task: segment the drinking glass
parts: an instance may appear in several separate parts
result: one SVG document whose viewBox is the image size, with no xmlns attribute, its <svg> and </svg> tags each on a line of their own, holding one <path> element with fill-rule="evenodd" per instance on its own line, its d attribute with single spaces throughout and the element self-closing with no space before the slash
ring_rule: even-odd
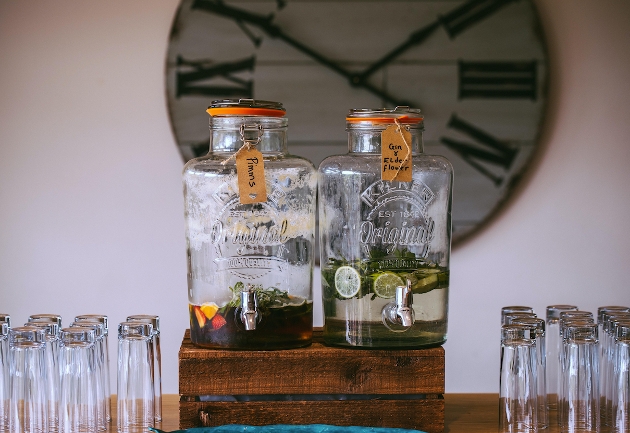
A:
<svg viewBox="0 0 630 433">
<path fill-rule="evenodd" d="M 7 432 L 9 427 L 10 388 L 10 370 L 9 347 L 9 326 L 7 322 L 3 321 L 0 324 L 0 432 Z"/>
<path fill-rule="evenodd" d="M 93 322 L 95 321 L 103 324 L 104 331 L 103 346 L 103 350 L 104 366 L 103 366 L 105 403 L 106 405 L 105 412 L 106 422 L 111 422 L 111 376 L 108 337 L 109 334 L 108 329 L 108 315 L 87 314 L 85 315 L 80 315 L 75 317 L 75 322 Z"/>
<path fill-rule="evenodd" d="M 10 369 L 11 381 L 10 388 L 11 402 L 9 420 L 9 428 L 12 433 L 48 433 L 47 390 L 45 352 L 45 333 L 42 329 L 31 327 L 18 327 L 10 329 L 9 338 L 11 365 Z"/>
<path fill-rule="evenodd" d="M 63 328 L 62 327 L 62 317 L 61 315 L 53 314 L 37 314 L 33 315 L 29 315 L 28 322 L 52 322 L 57 323 L 59 329 Z"/>
<path fill-rule="evenodd" d="M 535 329 L 535 339 L 536 343 L 535 347 L 536 375 L 537 407 L 537 420 L 539 429 L 543 429 L 549 426 L 549 420 L 547 398 L 546 375 L 546 343 L 545 320 L 540 318 L 518 318 L 511 321 L 513 325 L 524 325 Z"/>
<path fill-rule="evenodd" d="M 162 422 L 162 399 L 161 376 L 161 358 L 159 316 L 155 315 L 133 315 L 127 317 L 127 321 L 139 321 L 152 324 L 153 328 L 153 334 L 151 344 L 151 348 L 153 355 L 154 365 L 153 378 L 154 376 L 155 408 L 155 419 L 156 423 Z"/>
<path fill-rule="evenodd" d="M 545 336 L 546 342 L 546 367 L 547 393 L 548 405 L 550 410 L 557 410 L 558 397 L 560 385 L 560 374 L 561 370 L 560 361 L 560 353 L 562 346 L 562 341 L 560 333 L 560 313 L 566 311 L 577 311 L 579 307 L 571 305 L 551 305 L 546 308 L 546 332 Z"/>
<path fill-rule="evenodd" d="M 562 409 L 566 401 L 566 395 L 563 394 L 566 390 L 564 386 L 565 375 L 564 374 L 568 368 L 567 359 L 567 347 L 565 330 L 568 326 L 589 325 L 595 325 L 592 313 L 581 311 L 562 312 L 560 316 L 560 328 L 562 344 L 562 348 L 560 352 L 560 382 L 558 398 L 558 410 L 557 412 L 558 424 L 563 427 L 566 423 L 566 419 L 562 418 L 565 414 Z"/>
<path fill-rule="evenodd" d="M 502 325 L 501 350 L 500 385 L 499 426 L 499 431 L 503 433 L 530 432 L 537 431 L 537 424 L 536 357 L 535 327 L 523 325 Z"/>
<path fill-rule="evenodd" d="M 38 328 L 44 331 L 46 340 L 45 351 L 47 394 L 48 427 L 50 432 L 57 432 L 59 424 L 59 413 L 58 415 L 60 396 L 60 374 L 61 374 L 59 362 L 59 329 L 56 322 L 45 322 L 33 321 L 25 324 L 25 326 L 30 326 Z"/>
<path fill-rule="evenodd" d="M 105 370 L 104 339 L 104 327 L 103 323 L 95 321 L 89 322 L 85 321 L 83 322 L 72 322 L 70 327 L 75 327 L 94 330 L 95 336 L 94 344 L 91 346 L 90 350 L 94 359 L 94 371 L 97 403 L 97 426 L 99 431 L 107 430 L 106 410 L 108 397 L 105 390 Z"/>
<path fill-rule="evenodd" d="M 606 317 L 604 326 L 604 330 L 608 344 L 607 350 L 604 352 L 605 360 L 599 362 L 606 365 L 606 375 L 599 374 L 602 379 L 599 388 L 604 387 L 604 391 L 600 391 L 600 395 L 603 395 L 603 408 L 601 408 L 601 424 L 607 427 L 614 427 L 616 415 L 613 407 L 616 394 L 620 391 L 618 376 L 617 353 L 619 348 L 618 341 L 618 328 L 630 323 L 630 313 L 624 312 L 610 312 Z"/>
<path fill-rule="evenodd" d="M 529 313 L 534 314 L 534 311 L 532 307 L 526 306 L 506 306 L 501 309 L 501 321 L 502 325 L 505 325 L 505 317 L 507 314 L 514 313 Z"/>
<path fill-rule="evenodd" d="M 613 393 L 612 411 L 613 415 L 613 422 L 611 423 L 615 430 L 614 431 L 620 433 L 630 433 L 630 322 L 619 323 L 616 329 L 614 357 L 614 373 L 615 393 Z"/>
<path fill-rule="evenodd" d="M 565 361 L 566 367 L 563 371 L 562 416 L 563 421 L 562 430 L 571 433 L 595 432 L 599 430 L 600 413 L 598 384 L 599 370 L 599 353 L 597 327 L 596 323 L 577 323 L 567 324 L 564 329 Z"/>
<path fill-rule="evenodd" d="M 61 433 L 94 433 L 98 431 L 97 416 L 97 386 L 95 382 L 93 349 L 95 338 L 95 331 L 91 329 L 75 327 L 71 327 L 61 330 L 60 357 L 60 363 L 62 367 L 61 384 L 60 429 Z"/>
<path fill-rule="evenodd" d="M 504 325 L 508 325 L 512 323 L 515 320 L 526 318 L 537 318 L 536 314 L 534 313 L 518 312 L 514 312 L 512 313 L 508 313 L 503 316 L 502 320 Z"/>
<path fill-rule="evenodd" d="M 600 398 L 601 424 L 606 427 L 611 426 L 612 420 L 612 395 L 614 383 L 613 382 L 613 354 L 615 346 L 615 320 L 620 320 L 624 318 L 630 317 L 630 308 L 621 306 L 608 306 L 598 308 L 598 328 L 600 340 Z"/>
<path fill-rule="evenodd" d="M 145 433 L 149 427 L 153 427 L 155 423 L 153 377 L 153 358 L 150 346 L 153 333 L 153 328 L 151 324 L 142 322 L 121 322 L 118 329 L 118 433 Z"/>
</svg>

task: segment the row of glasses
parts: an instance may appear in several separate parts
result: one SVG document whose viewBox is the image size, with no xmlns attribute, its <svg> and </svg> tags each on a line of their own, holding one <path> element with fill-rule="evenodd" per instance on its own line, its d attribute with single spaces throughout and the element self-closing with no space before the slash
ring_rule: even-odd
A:
<svg viewBox="0 0 630 433">
<path fill-rule="evenodd" d="M 53 314 L 33 315 L 24 327 L 12 328 L 9 314 L 0 314 L 0 432 L 46 432 L 105 431 L 111 419 L 111 409 L 109 385 L 108 328 L 107 315 L 78 315 L 69 328 L 61 328 L 61 317 Z M 128 326 L 119 326 L 119 401 L 122 394 L 122 403 L 119 407 L 119 432 L 146 431 L 146 427 L 153 426 L 161 421 L 161 362 L 159 336 L 159 316 L 136 315 L 127 317 Z M 141 388 L 152 395 L 149 403 L 144 393 L 142 400 L 152 407 L 150 411 L 139 411 L 133 402 L 127 406 L 125 396 L 131 395 L 136 402 L 138 393 L 132 390 Z M 139 353 L 138 340 L 144 346 L 145 357 Z M 141 422 L 135 419 L 142 413 Z M 148 387 L 146 377 L 151 379 Z"/>
<path fill-rule="evenodd" d="M 598 323 L 591 312 L 581 311 L 575 305 L 553 305 L 546 308 L 546 323 L 537 318 L 532 308 L 523 305 L 502 308 L 500 416 L 500 430 L 505 432 L 532 431 L 545 428 L 550 424 L 548 416 L 550 410 L 557 410 L 557 421 L 561 431 L 574 432 L 600 431 L 600 423 L 603 431 L 630 433 L 630 389 L 630 313 L 628 308 L 615 306 L 598 308 Z M 541 398 L 541 389 L 546 389 L 546 396 Z"/>
</svg>

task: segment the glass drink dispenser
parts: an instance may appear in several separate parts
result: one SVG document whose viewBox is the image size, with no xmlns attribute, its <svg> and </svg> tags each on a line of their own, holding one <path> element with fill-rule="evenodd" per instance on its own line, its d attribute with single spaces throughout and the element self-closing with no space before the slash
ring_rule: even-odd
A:
<svg viewBox="0 0 630 433">
<path fill-rule="evenodd" d="M 285 110 L 280 103 L 256 100 L 216 100 L 207 111 L 210 115 L 210 150 L 208 155 L 188 161 L 183 172 L 187 249 L 189 310 L 192 342 L 200 347 L 238 349 L 279 349 L 305 346 L 311 344 L 313 315 L 312 282 L 317 174 L 309 160 L 288 154 L 287 146 Z"/>
<path fill-rule="evenodd" d="M 349 154 L 328 157 L 319 166 L 319 222 L 325 343 L 333 345 L 373 348 L 422 347 L 439 345 L 446 341 L 451 233 L 451 211 L 453 172 L 451 164 L 444 157 L 424 155 L 422 142 L 423 118 L 419 110 L 403 107 L 392 109 L 369 110 L 363 109 L 351 110 L 347 118 Z"/>
</svg>

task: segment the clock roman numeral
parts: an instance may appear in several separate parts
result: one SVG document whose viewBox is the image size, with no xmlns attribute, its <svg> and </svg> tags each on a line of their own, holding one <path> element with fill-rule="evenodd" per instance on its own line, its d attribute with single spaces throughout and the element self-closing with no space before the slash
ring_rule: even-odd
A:
<svg viewBox="0 0 630 433">
<path fill-rule="evenodd" d="M 482 165 L 481 162 L 487 163 L 500 167 L 505 171 L 509 170 L 518 152 L 517 148 L 503 141 L 501 141 L 475 126 L 465 121 L 453 114 L 447 126 L 474 139 L 477 145 L 444 137 L 441 138 L 441 142 L 447 147 L 458 154 L 463 159 L 478 171 L 492 181 L 497 187 L 502 183 L 503 178 L 495 174 Z"/>
<path fill-rule="evenodd" d="M 537 94 L 537 62 L 469 62 L 459 61 L 459 98 L 508 98 L 515 99 L 522 98 L 536 100 Z"/>
<path fill-rule="evenodd" d="M 213 63 L 209 61 L 187 61 L 178 55 L 177 61 L 176 90 L 176 97 L 189 96 L 234 97 L 253 98 L 253 81 L 240 78 L 232 75 L 241 72 L 254 70 L 255 60 L 254 56 L 237 61 L 221 63 Z M 228 82 L 226 83 L 216 83 L 216 79 Z M 186 71 L 181 71 L 183 66 Z"/>
<path fill-rule="evenodd" d="M 455 37 L 475 24 L 491 15 L 504 6 L 516 0 L 471 0 L 445 15 L 439 18 L 450 38 Z"/>
</svg>

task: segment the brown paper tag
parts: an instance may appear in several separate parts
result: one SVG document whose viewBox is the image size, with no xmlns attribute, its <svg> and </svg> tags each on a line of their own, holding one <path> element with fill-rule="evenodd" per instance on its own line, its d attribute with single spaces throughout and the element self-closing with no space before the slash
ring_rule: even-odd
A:
<svg viewBox="0 0 630 433">
<path fill-rule="evenodd" d="M 236 165 L 240 204 L 246 204 L 258 203 L 267 201 L 263 157 L 260 151 L 253 147 L 249 149 L 243 148 L 236 156 Z"/>
<path fill-rule="evenodd" d="M 402 126 L 394 124 L 387 127 L 381 134 L 381 144 L 382 164 L 381 166 L 382 180 L 408 182 L 412 181 L 411 133 Z"/>
</svg>

